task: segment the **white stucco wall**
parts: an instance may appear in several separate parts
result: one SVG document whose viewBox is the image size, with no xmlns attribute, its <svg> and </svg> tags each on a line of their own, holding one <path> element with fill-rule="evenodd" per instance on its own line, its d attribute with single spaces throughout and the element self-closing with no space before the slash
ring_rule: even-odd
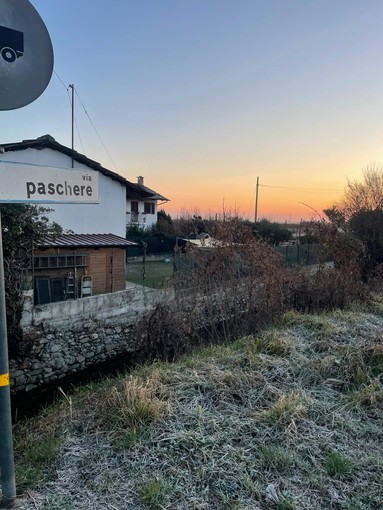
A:
<svg viewBox="0 0 383 510">
<path fill-rule="evenodd" d="M 125 187 L 119 182 L 99 173 L 99 192 L 100 204 L 62 204 L 43 205 L 53 210 L 49 215 L 51 220 L 55 221 L 65 229 L 79 234 L 110 233 L 123 237 L 126 235 L 126 194 Z M 72 170 L 72 159 L 66 155 L 48 148 L 40 150 L 29 148 L 28 149 L 0 154 L 0 161 L 8 161 L 53 166 Z M 82 171 L 89 169 L 87 166 L 74 161 L 74 170 L 78 169 Z"/>
<path fill-rule="evenodd" d="M 138 222 L 132 222 L 131 207 L 131 200 L 127 198 L 126 205 L 126 223 L 127 225 L 131 224 L 135 224 L 143 228 L 149 228 L 157 222 L 157 204 L 155 200 L 145 200 L 145 202 L 154 203 L 154 214 L 144 214 L 144 201 L 132 200 L 138 202 Z"/>
</svg>

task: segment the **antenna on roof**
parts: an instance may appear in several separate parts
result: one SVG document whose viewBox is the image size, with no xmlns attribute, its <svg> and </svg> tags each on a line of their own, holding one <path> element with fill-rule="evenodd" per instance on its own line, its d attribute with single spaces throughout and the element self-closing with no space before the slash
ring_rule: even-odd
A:
<svg viewBox="0 0 383 510">
<path fill-rule="evenodd" d="M 72 108 L 71 129 L 71 144 L 72 152 L 74 149 L 74 84 L 69 84 L 69 88 L 73 89 L 72 90 L 71 106 Z M 72 154 L 72 168 L 74 168 L 74 159 Z"/>
</svg>

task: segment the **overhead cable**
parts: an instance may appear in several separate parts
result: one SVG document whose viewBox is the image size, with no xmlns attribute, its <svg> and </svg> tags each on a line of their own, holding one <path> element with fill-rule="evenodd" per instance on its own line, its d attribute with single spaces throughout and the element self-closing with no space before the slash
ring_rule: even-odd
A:
<svg viewBox="0 0 383 510">
<path fill-rule="evenodd" d="M 84 111 L 88 118 L 91 124 L 95 131 L 95 132 L 104 148 L 110 160 L 116 171 L 117 173 L 118 171 L 117 167 L 112 157 L 102 139 L 92 120 L 81 99 L 76 89 L 75 90 L 76 96 L 77 96 L 79 100 L 82 107 L 83 107 Z"/>
<path fill-rule="evenodd" d="M 284 189 L 302 191 L 312 192 L 325 193 L 339 193 L 343 191 L 341 190 L 330 189 L 318 188 L 302 188 L 298 187 L 278 186 L 259 184 L 260 187 L 270 188 L 279 189 Z"/>
</svg>

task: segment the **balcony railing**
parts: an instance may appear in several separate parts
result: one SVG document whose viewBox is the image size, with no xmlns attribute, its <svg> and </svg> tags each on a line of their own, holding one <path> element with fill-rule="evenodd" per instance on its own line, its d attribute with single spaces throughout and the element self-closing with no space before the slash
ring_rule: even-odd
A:
<svg viewBox="0 0 383 510">
<path fill-rule="evenodd" d="M 131 212 L 131 222 L 134 223 L 138 223 L 139 215 L 137 212 Z"/>
</svg>

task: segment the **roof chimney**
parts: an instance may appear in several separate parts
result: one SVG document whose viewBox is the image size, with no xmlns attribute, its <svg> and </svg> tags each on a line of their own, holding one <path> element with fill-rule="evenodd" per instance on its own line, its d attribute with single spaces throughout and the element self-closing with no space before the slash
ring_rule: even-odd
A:
<svg viewBox="0 0 383 510">
<path fill-rule="evenodd" d="M 143 176 L 138 176 L 137 179 L 138 186 L 139 185 L 143 186 L 144 184 L 144 178 Z"/>
</svg>

